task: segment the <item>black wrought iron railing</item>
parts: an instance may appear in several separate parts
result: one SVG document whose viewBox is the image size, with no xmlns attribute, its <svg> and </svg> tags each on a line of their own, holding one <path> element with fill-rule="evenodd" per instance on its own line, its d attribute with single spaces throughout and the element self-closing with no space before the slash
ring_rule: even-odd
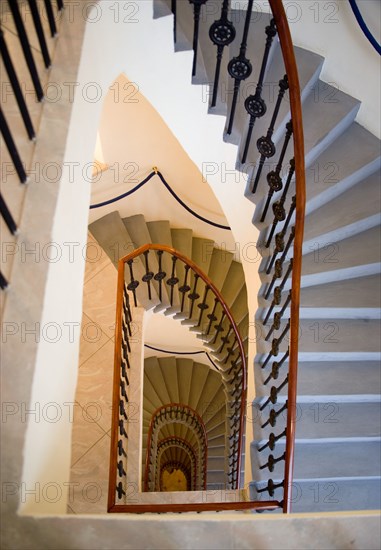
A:
<svg viewBox="0 0 381 550">
<path fill-rule="evenodd" d="M 258 489 L 257 493 L 267 492 L 272 499 L 283 488 L 283 497 L 272 501 L 286 512 L 290 511 L 295 433 L 300 281 L 305 202 L 305 177 L 303 129 L 299 81 L 292 41 L 282 0 L 269 0 L 271 11 L 263 33 L 263 46 L 261 62 L 252 63 L 250 44 L 254 15 L 254 1 L 248 0 L 245 10 L 232 12 L 229 0 L 189 3 L 202 5 L 194 13 L 194 27 L 199 32 L 201 8 L 221 15 L 209 27 L 210 41 L 218 48 L 213 82 L 208 83 L 212 89 L 210 105 L 211 113 L 217 104 L 222 77 L 225 85 L 232 81 L 228 95 L 233 98 L 227 106 L 226 138 L 239 126 L 241 137 L 239 159 L 242 169 L 249 172 L 248 196 L 259 205 L 257 220 L 262 231 L 260 251 L 265 258 L 261 265 L 261 275 L 265 283 L 262 295 L 265 305 L 259 338 L 268 346 L 261 361 L 262 370 L 271 367 L 271 372 L 265 376 L 264 397 L 260 404 L 261 426 L 278 427 L 285 418 L 285 426 L 281 426 L 278 433 L 271 432 L 269 439 L 258 449 L 263 456 L 263 468 L 273 472 L 274 464 L 281 461 L 285 463 L 283 479 L 274 481 L 270 478 L 264 488 Z M 272 49 L 280 44 L 284 64 L 279 63 L 278 90 L 275 99 L 266 99 L 264 91 Z M 249 78 L 253 86 L 253 69 L 259 71 L 254 80 L 255 92 L 245 97 L 241 84 Z M 268 454 L 280 439 L 286 439 L 286 451 L 279 456 Z M 228 46 L 230 55 L 225 76 L 221 71 L 223 55 Z M 192 72 L 194 76 L 197 58 L 198 35 L 196 31 L 193 42 L 194 58 Z M 279 393 L 287 388 L 287 399 L 280 407 L 277 403 Z M 261 118 L 260 135 L 254 136 L 255 124 Z M 171 11 L 178 16 L 179 7 L 174 0 Z M 246 113 L 246 122 L 242 130 L 242 106 Z M 236 26 L 235 16 L 238 12 L 243 25 Z M 240 122 L 236 124 L 238 109 L 240 109 Z M 209 21 L 205 14 L 204 22 Z"/>
<path fill-rule="evenodd" d="M 51 0 L 44 0 L 44 7 L 38 4 L 36 0 L 27 0 L 34 27 L 32 31 L 26 26 L 22 3 L 18 0 L 10 0 L 1 4 L 1 13 L 2 19 L 0 29 L 0 51 L 1 57 L 28 139 L 32 142 L 36 137 L 36 132 L 23 90 L 27 83 L 21 80 L 18 68 L 7 45 L 7 26 L 8 18 L 11 18 L 19 40 L 30 78 L 32 83 L 36 101 L 41 102 L 44 98 L 43 84 L 37 67 L 34 50 L 31 46 L 30 32 L 36 32 L 44 64 L 46 69 L 50 68 L 52 61 L 52 54 L 49 50 L 43 24 L 42 17 L 46 17 L 49 23 L 50 34 L 53 38 L 57 35 L 56 16 L 64 7 L 64 1 L 58 0 L 54 6 Z M 27 183 L 28 177 L 26 164 L 20 153 L 19 145 L 7 120 L 3 105 L 0 109 L 0 131 L 7 149 L 16 175 L 21 184 Z M 7 204 L 4 187 L 0 202 L 0 213 L 12 235 L 17 234 L 17 224 Z M 9 284 L 4 275 L 0 273 L 0 289 L 5 290 Z"/>
</svg>

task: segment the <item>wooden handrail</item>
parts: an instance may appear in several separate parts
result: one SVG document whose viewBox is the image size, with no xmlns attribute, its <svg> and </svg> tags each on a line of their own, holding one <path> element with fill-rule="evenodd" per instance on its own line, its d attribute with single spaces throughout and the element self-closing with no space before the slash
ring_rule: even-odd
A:
<svg viewBox="0 0 381 550">
<path fill-rule="evenodd" d="M 152 437 L 155 420 L 156 417 L 159 416 L 161 411 L 173 407 L 189 410 L 192 414 L 197 420 L 202 432 L 203 437 L 204 459 L 205 470 L 204 475 L 204 489 L 206 489 L 206 482 L 207 452 L 207 435 L 205 425 L 200 415 L 194 409 L 187 405 L 179 403 L 171 403 L 158 407 L 152 414 L 147 437 L 146 458 L 145 465 L 144 488 L 146 492 L 148 489 L 148 477 L 150 458 L 150 450 L 152 442 Z"/>
<path fill-rule="evenodd" d="M 302 260 L 302 251 L 304 227 L 306 194 L 305 183 L 305 157 L 301 99 L 299 79 L 293 44 L 286 14 L 281 0 L 269 0 L 270 5 L 276 24 L 289 86 L 290 105 L 293 128 L 294 155 L 295 159 L 296 200 L 295 233 L 293 256 L 292 287 L 291 292 L 291 307 L 290 346 L 288 396 L 287 431 L 283 506 L 283 511 L 288 514 L 291 510 L 291 497 L 294 461 L 297 384 L 298 356 L 299 322 L 300 292 Z"/>
</svg>

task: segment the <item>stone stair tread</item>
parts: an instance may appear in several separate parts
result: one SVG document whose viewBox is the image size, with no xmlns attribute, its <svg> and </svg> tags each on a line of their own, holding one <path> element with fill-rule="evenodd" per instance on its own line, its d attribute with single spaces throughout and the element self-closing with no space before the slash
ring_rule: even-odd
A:
<svg viewBox="0 0 381 550">
<path fill-rule="evenodd" d="M 326 395 L 328 399 L 330 395 L 338 396 L 363 395 L 370 395 L 379 394 L 381 389 L 381 371 L 379 361 L 339 361 L 299 361 L 298 368 L 298 395 L 318 396 Z M 258 397 L 265 395 L 268 396 L 268 392 L 262 384 L 271 372 L 271 363 L 268 368 L 262 369 L 256 362 L 255 367 L 256 393 Z M 269 386 L 274 385 L 278 386 L 283 379 L 281 371 L 277 380 L 271 379 L 268 384 Z M 286 395 L 287 390 L 285 386 L 280 395 Z M 286 362 L 284 372 L 288 371 Z"/>
<path fill-rule="evenodd" d="M 308 439 L 358 437 L 381 437 L 379 420 L 381 411 L 379 399 L 373 402 L 334 402 L 329 396 L 326 400 L 306 403 L 302 402 L 297 404 L 296 439 Z M 281 413 L 279 421 L 274 429 L 269 425 L 264 428 L 259 427 L 268 417 L 271 406 L 277 410 L 281 407 L 281 403 L 265 407 L 260 414 L 256 402 L 253 406 L 254 432 L 254 439 L 259 442 L 266 440 L 271 432 L 278 433 L 283 431 L 282 425 L 286 413 Z"/>
<path fill-rule="evenodd" d="M 366 223 L 368 218 L 374 218 L 373 225 L 379 224 L 380 220 L 380 207 L 381 203 L 380 188 L 380 178 L 378 172 L 374 172 L 348 190 L 345 194 L 337 197 L 325 205 L 320 209 L 313 212 L 306 217 L 305 224 L 304 240 L 306 244 L 318 241 L 320 236 L 328 234 L 327 242 L 331 242 L 344 239 L 354 233 L 358 233 L 367 228 Z M 340 216 L 336 215 L 340 211 Z"/>
<path fill-rule="evenodd" d="M 293 513 L 308 513 L 363 510 L 378 510 L 381 504 L 380 500 L 381 490 L 381 480 L 379 476 L 374 478 L 354 478 L 342 479 L 338 478 L 334 481 L 329 478 L 322 478 L 306 480 L 293 479 L 293 498 L 292 509 Z M 251 483 L 249 489 L 250 498 L 255 500 L 259 496 L 263 499 L 263 494 L 257 495 L 255 488 L 255 483 Z M 277 500 L 282 498 L 282 490 L 276 490 L 273 499 Z"/>
<path fill-rule="evenodd" d="M 380 439 L 376 438 L 371 440 L 354 439 L 350 441 L 328 440 L 321 442 L 305 442 L 297 440 L 295 450 L 294 479 L 332 478 L 374 476 L 380 475 L 381 445 Z M 269 475 L 274 479 L 282 476 L 284 472 L 284 460 L 275 464 L 274 471 L 270 474 L 267 468 L 260 471 L 259 467 L 268 461 L 268 453 L 264 451 L 259 454 L 255 444 L 251 449 L 253 477 L 257 480 L 268 479 Z M 281 456 L 285 450 L 284 442 L 279 442 L 273 453 L 275 457 Z"/>
</svg>

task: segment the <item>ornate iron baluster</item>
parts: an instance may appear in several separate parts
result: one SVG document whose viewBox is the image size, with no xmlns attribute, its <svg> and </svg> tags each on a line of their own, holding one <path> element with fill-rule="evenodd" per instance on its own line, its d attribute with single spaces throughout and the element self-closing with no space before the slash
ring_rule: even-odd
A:
<svg viewBox="0 0 381 550">
<path fill-rule="evenodd" d="M 283 460 L 285 460 L 286 454 L 287 453 L 282 453 L 284 454 L 277 458 L 275 458 L 271 453 L 268 457 L 268 462 L 260 467 L 261 470 L 267 468 L 268 468 L 270 472 L 273 472 L 275 464 Z"/>
<path fill-rule="evenodd" d="M 193 6 L 194 23 L 193 42 L 193 53 L 194 51 L 192 70 L 192 76 L 196 76 L 197 62 L 198 42 L 199 26 L 201 9 L 202 5 L 206 3 L 209 0 L 188 0 Z"/>
<path fill-rule="evenodd" d="M 279 81 L 279 91 L 278 96 L 271 121 L 266 135 L 258 139 L 257 146 L 258 151 L 261 155 L 252 190 L 253 195 L 256 192 L 265 159 L 273 157 L 275 155 L 276 151 L 275 145 L 271 139 L 273 134 L 276 121 L 284 95 L 289 86 L 287 76 L 286 74 L 283 79 Z"/>
<path fill-rule="evenodd" d="M 174 287 L 179 281 L 179 280 L 175 275 L 175 268 L 177 260 L 177 256 L 172 256 L 172 267 L 171 276 L 167 281 L 168 286 L 170 286 L 170 305 L 173 306 L 173 301 Z"/>
<path fill-rule="evenodd" d="M 177 1 L 175 0 L 171 0 L 171 11 L 174 17 L 173 33 L 174 39 L 174 43 L 176 43 L 177 39 Z"/>
<path fill-rule="evenodd" d="M 128 435 L 124 427 L 124 424 L 123 419 L 120 419 L 118 424 L 119 428 L 119 432 L 120 436 L 124 436 L 124 437 L 128 438 Z"/>
<path fill-rule="evenodd" d="M 17 226 L 12 215 L 9 210 L 5 202 L 1 193 L 0 194 L 0 212 L 11 234 L 15 235 L 17 232 Z"/>
<path fill-rule="evenodd" d="M 210 287 L 206 285 L 203 298 L 202 303 L 198 304 L 198 306 L 197 306 L 200 310 L 199 318 L 198 320 L 197 327 L 200 327 L 201 325 L 203 315 L 205 310 L 209 308 L 208 304 L 206 304 L 206 301 L 208 293 L 210 289 Z"/>
<path fill-rule="evenodd" d="M 224 47 L 228 46 L 234 41 L 236 34 L 235 28 L 232 22 L 228 20 L 229 0 L 223 0 L 221 14 L 221 16 L 219 20 L 214 21 L 209 30 L 209 36 L 213 44 L 217 46 L 217 57 L 212 98 L 211 107 L 215 107 L 216 105 L 220 72 Z"/>
<path fill-rule="evenodd" d="M 64 4 L 63 0 L 57 0 L 57 5 L 58 11 L 60 11 L 64 8 Z"/>
<path fill-rule="evenodd" d="M 190 268 L 189 264 L 185 264 L 184 267 L 184 278 L 183 285 L 179 288 L 179 292 L 182 294 L 181 303 L 181 311 L 182 313 L 184 309 L 185 297 L 186 293 L 189 292 L 190 288 L 187 281 L 188 281 L 188 276 Z"/>
<path fill-rule="evenodd" d="M 149 270 L 149 262 L 148 260 L 149 250 L 147 250 L 143 253 L 145 260 L 145 269 L 146 271 L 142 279 L 143 282 L 147 283 L 148 297 L 149 301 L 150 300 L 152 299 L 151 290 L 151 281 L 154 276 L 153 272 Z"/>
<path fill-rule="evenodd" d="M 274 215 L 274 219 L 272 227 L 267 241 L 265 246 L 268 248 L 269 247 L 276 228 L 278 222 L 282 221 L 286 218 L 286 214 L 284 206 L 288 191 L 291 180 L 294 174 L 295 168 L 295 163 L 294 159 L 290 159 L 290 167 L 288 175 L 284 189 L 281 197 L 279 201 L 275 201 L 272 207 Z"/>
<path fill-rule="evenodd" d="M 262 452 L 264 450 L 268 447 L 270 450 L 274 450 L 276 442 L 283 437 L 286 437 L 287 431 L 286 427 L 283 432 L 276 436 L 273 432 L 270 433 L 268 442 L 265 443 L 262 447 L 258 448 L 258 452 Z"/>
<path fill-rule="evenodd" d="M 7 0 L 13 17 L 20 42 L 24 55 L 32 80 L 36 93 L 38 101 L 42 100 L 44 96 L 31 48 L 29 43 L 22 18 L 19 10 L 19 6 L 17 1 L 13 0 Z"/>
<path fill-rule="evenodd" d="M 5 277 L 4 276 L 0 270 L 0 286 L 1 290 L 5 290 L 7 288 L 9 284 Z"/>
<path fill-rule="evenodd" d="M 287 230 L 287 225 L 285 225 L 281 232 L 276 235 L 275 240 L 276 244 L 274 252 L 266 270 L 266 274 L 270 274 L 272 267 L 276 257 L 279 252 L 283 252 L 283 253 L 280 259 L 283 264 L 283 262 L 294 239 L 295 235 L 295 226 L 292 227 L 290 233 L 289 238 L 285 246 L 284 237 Z"/>
<path fill-rule="evenodd" d="M 51 0 L 44 0 L 47 16 L 51 33 L 51 37 L 53 38 L 57 35 L 57 30 L 54 17 L 53 9 L 51 4 Z"/>
<path fill-rule="evenodd" d="M 24 167 L 22 163 L 17 149 L 11 133 L 4 115 L 2 110 L 0 107 L 0 130 L 2 134 L 13 163 L 21 183 L 26 183 L 27 177 Z"/>
<path fill-rule="evenodd" d="M 163 250 L 158 250 L 157 253 L 159 261 L 158 272 L 156 275 L 155 273 L 154 280 L 159 282 L 159 297 L 160 303 L 162 300 L 162 282 L 165 277 L 166 277 L 166 273 L 162 269 L 162 260 Z"/>
<path fill-rule="evenodd" d="M 264 385 L 268 385 L 267 384 L 272 377 L 275 381 L 278 378 L 279 372 L 280 367 L 282 366 L 284 362 L 289 356 L 289 348 L 279 362 L 275 361 L 273 362 L 272 366 L 272 370 L 270 374 L 266 380 L 264 381 Z"/>
<path fill-rule="evenodd" d="M 45 36 L 41 22 L 40 16 L 37 5 L 36 0 L 28 0 L 36 32 L 39 42 L 41 48 L 41 52 L 44 60 L 45 67 L 49 68 L 51 64 L 51 61 L 46 41 Z"/>
<path fill-rule="evenodd" d="M 279 338 L 275 338 L 272 340 L 271 349 L 265 361 L 262 366 L 262 368 L 266 368 L 265 367 L 271 358 L 273 356 L 277 356 L 279 352 L 279 346 L 281 343 L 290 327 L 290 320 L 289 320 L 283 332 L 282 333 Z"/>
<path fill-rule="evenodd" d="M 123 456 L 127 457 L 127 455 L 123 447 L 123 443 L 121 439 L 119 439 L 118 442 L 118 452 L 119 456 Z"/>
<path fill-rule="evenodd" d="M 271 335 L 274 330 L 279 330 L 282 317 L 291 300 L 291 290 L 290 290 L 286 300 L 282 307 L 280 311 L 275 313 L 274 316 L 274 321 L 265 339 L 267 342 Z M 281 291 L 280 287 L 276 287 L 279 288 Z"/>
<path fill-rule="evenodd" d="M 33 125 L 21 88 L 15 69 L 8 50 L 3 31 L 0 28 L 0 49 L 5 68 L 7 72 L 15 97 L 24 123 L 28 136 L 31 140 L 35 138 L 35 131 Z"/>
<path fill-rule="evenodd" d="M 215 327 L 216 332 L 213 340 L 212 341 L 213 344 L 216 343 L 219 333 L 224 331 L 222 324 L 226 314 L 225 311 L 223 311 L 219 322 Z"/>
<path fill-rule="evenodd" d="M 270 293 L 274 284 L 276 279 L 281 277 L 283 272 L 283 269 L 281 260 L 276 260 L 275 265 L 275 271 L 271 282 L 265 294 L 265 299 L 268 299 Z M 280 286 L 282 290 L 290 274 L 292 270 L 293 264 L 293 259 L 290 259 L 290 262 L 288 268 L 284 277 L 281 285 Z"/>
<path fill-rule="evenodd" d="M 228 353 L 227 356 L 224 361 L 224 365 L 225 363 L 226 365 L 230 357 L 233 353 L 234 352 L 234 348 L 237 342 L 237 338 L 235 335 L 232 346 L 229 348 L 227 348 Z"/>
<path fill-rule="evenodd" d="M 268 484 L 265 488 L 261 489 L 257 489 L 257 493 L 268 492 L 271 497 L 273 497 L 276 489 L 284 486 L 284 481 L 281 482 L 276 484 L 272 479 L 268 479 Z"/>
<path fill-rule="evenodd" d="M 118 495 L 118 499 L 122 499 L 123 495 L 126 495 L 126 493 L 123 489 L 123 485 L 121 481 L 120 481 L 116 487 L 117 495 Z"/>
<path fill-rule="evenodd" d="M 284 381 L 281 383 L 279 387 L 273 386 L 271 387 L 270 392 L 270 396 L 260 408 L 260 412 L 261 410 L 262 412 L 269 403 L 276 404 L 278 394 L 288 382 L 288 375 L 287 375 Z"/>
<path fill-rule="evenodd" d="M 247 46 L 247 39 L 250 26 L 251 16 L 253 5 L 253 0 L 249 0 L 247 8 L 244 29 L 239 55 L 230 60 L 228 66 L 228 73 L 234 80 L 234 91 L 228 125 L 227 134 L 231 134 L 233 126 L 240 85 L 241 81 L 246 79 L 252 74 L 252 66 L 250 61 L 245 57 Z"/>
<path fill-rule="evenodd" d="M 129 265 L 130 278 L 130 282 L 127 286 L 127 289 L 133 293 L 135 307 L 137 307 L 137 303 L 136 290 L 139 285 L 139 281 L 134 279 L 133 268 L 133 260 L 131 259 L 127 261 L 128 267 Z"/>
<path fill-rule="evenodd" d="M 223 349 L 224 349 L 225 345 L 229 343 L 229 337 L 232 330 L 232 325 L 230 324 L 227 334 L 225 336 L 221 338 L 222 344 L 220 348 L 217 353 L 219 354 L 222 353 Z"/>
<path fill-rule="evenodd" d="M 120 477 L 126 476 L 127 474 L 124 468 L 122 460 L 119 460 L 118 465 L 117 463 L 117 468 L 119 476 Z"/>
<path fill-rule="evenodd" d="M 273 194 L 281 190 L 283 185 L 280 175 L 285 154 L 292 134 L 292 123 L 291 121 L 286 124 L 286 132 L 281 152 L 275 171 L 270 171 L 266 176 L 269 187 L 269 190 L 266 202 L 260 221 L 264 222 Z"/>
<path fill-rule="evenodd" d="M 263 82 L 267 65 L 270 50 L 273 40 L 277 33 L 274 19 L 271 19 L 270 25 L 266 26 L 265 32 L 267 36 L 263 58 L 259 77 L 256 89 L 255 94 L 247 97 L 245 101 L 245 108 L 250 117 L 249 126 L 241 162 L 245 164 L 247 156 L 254 126 L 257 118 L 261 118 L 267 112 L 267 106 L 261 95 L 263 87 Z"/>
<path fill-rule="evenodd" d="M 199 276 L 196 272 L 194 275 L 194 283 L 192 293 L 188 295 L 189 300 L 191 301 L 190 312 L 188 318 L 189 321 L 192 318 L 194 305 L 195 301 L 201 296 L 197 293 L 197 286 L 199 278 Z"/>
<path fill-rule="evenodd" d="M 260 427 L 263 429 L 270 423 L 271 427 L 275 427 L 276 425 L 276 420 L 278 416 L 288 408 L 288 403 L 286 400 L 286 402 L 277 412 L 275 409 L 271 409 L 270 411 L 268 420 Z"/>
</svg>

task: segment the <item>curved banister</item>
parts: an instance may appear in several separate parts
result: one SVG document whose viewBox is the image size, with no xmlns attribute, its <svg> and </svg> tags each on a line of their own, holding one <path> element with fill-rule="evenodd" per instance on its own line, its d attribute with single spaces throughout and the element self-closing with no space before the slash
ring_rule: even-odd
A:
<svg viewBox="0 0 381 550">
<path fill-rule="evenodd" d="M 247 381 L 247 373 L 246 358 L 242 340 L 239 331 L 232 314 L 229 308 L 225 302 L 221 293 L 205 273 L 191 260 L 173 248 L 163 245 L 149 243 L 140 247 L 129 254 L 123 257 L 119 261 L 119 270 L 118 277 L 123 279 L 121 285 L 124 285 L 124 267 L 127 262 L 132 260 L 150 250 L 166 252 L 182 261 L 185 264 L 189 266 L 210 289 L 214 293 L 231 325 L 237 341 L 241 360 L 242 382 L 240 409 L 239 434 L 237 455 L 238 459 L 236 469 L 238 473 L 237 478 L 237 487 L 238 489 L 241 467 L 242 441 L 244 430 L 244 419 L 246 411 Z"/>
<path fill-rule="evenodd" d="M 205 425 L 200 415 L 191 407 L 187 405 L 179 403 L 170 403 L 161 406 L 154 411 L 151 417 L 147 438 L 145 469 L 144 482 L 145 491 L 148 491 L 148 483 L 150 460 L 150 452 L 152 444 L 153 433 L 155 428 L 156 420 L 159 417 L 168 410 L 169 415 L 172 408 L 177 409 L 188 410 L 193 418 L 197 421 L 199 428 L 201 429 L 203 441 L 202 440 L 203 448 L 203 459 L 205 471 L 204 472 L 204 489 L 206 489 L 206 478 L 207 456 L 207 435 Z M 172 420 L 172 424 L 177 421 Z M 170 436 L 174 438 L 178 436 Z"/>
<path fill-rule="evenodd" d="M 306 195 L 305 180 L 305 161 L 301 98 L 299 79 L 292 39 L 285 11 L 281 0 L 269 0 L 277 28 L 289 85 L 290 108 L 293 127 L 294 154 L 295 162 L 296 198 L 295 235 L 294 244 L 292 278 L 291 303 L 290 349 L 289 366 L 288 401 L 286 452 L 283 508 L 284 512 L 291 512 L 291 487 L 293 475 L 295 438 L 297 385 L 299 324 L 300 291 L 302 256 Z"/>
<path fill-rule="evenodd" d="M 174 446 L 184 450 L 188 454 L 189 458 L 192 455 L 195 464 L 194 473 L 194 486 L 196 486 L 197 468 L 197 455 L 195 450 L 193 446 L 187 441 L 185 439 L 178 436 L 169 436 L 159 441 L 157 445 L 157 452 L 158 454 L 163 446 L 164 448 L 163 453 L 170 448 Z M 204 483 L 206 483 L 206 462 L 203 468 L 205 468 L 203 473 L 204 477 Z M 159 468 L 159 476 L 161 479 L 162 470 L 165 466 L 164 465 Z"/>
</svg>

